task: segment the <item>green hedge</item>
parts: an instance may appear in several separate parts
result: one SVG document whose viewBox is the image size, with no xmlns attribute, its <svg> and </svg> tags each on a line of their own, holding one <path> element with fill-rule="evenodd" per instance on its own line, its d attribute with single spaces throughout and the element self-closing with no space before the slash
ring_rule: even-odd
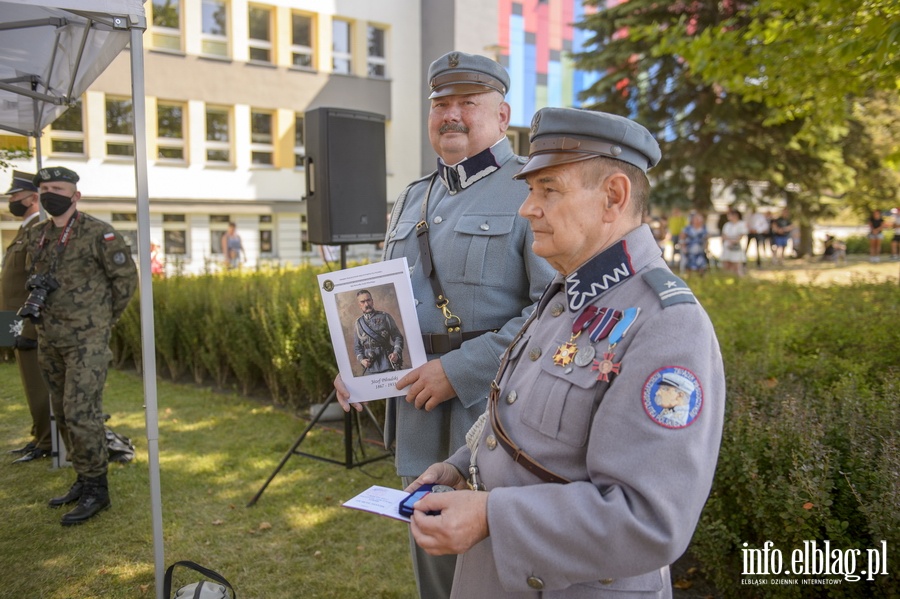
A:
<svg viewBox="0 0 900 599">
<path fill-rule="evenodd" d="M 847 238 L 845 242 L 848 254 L 856 254 L 869 255 L 869 238 L 865 235 L 855 235 Z M 884 234 L 881 246 L 881 254 L 890 254 L 893 234 L 890 230 Z"/>
<path fill-rule="evenodd" d="M 253 272 L 153 279 L 153 292 L 157 369 L 159 374 L 177 381 L 189 380 L 199 384 L 210 382 L 221 388 L 235 387 L 247 396 L 264 392 L 277 404 L 300 408 L 321 399 L 331 391 L 333 377 L 337 371 L 316 279 L 320 271 L 308 266 L 297 269 L 276 269 Z M 117 366 L 132 364 L 141 369 L 141 339 L 139 299 L 136 295 L 115 327 L 111 344 Z"/>
<path fill-rule="evenodd" d="M 709 278 L 691 283 L 714 321 L 725 361 L 728 393 L 723 441 L 714 486 L 690 549 L 724 597 L 899 597 L 896 552 L 900 546 L 900 335 L 897 284 L 860 283 L 829 288 Z M 786 568 L 792 551 L 815 539 L 821 549 L 827 539 L 833 549 L 877 549 L 887 540 L 890 576 L 877 576 L 875 581 L 847 582 L 833 586 L 743 586 L 742 548 L 761 549 L 768 540 L 785 555 Z M 856 566 L 857 573 L 867 567 L 864 562 Z"/>
</svg>

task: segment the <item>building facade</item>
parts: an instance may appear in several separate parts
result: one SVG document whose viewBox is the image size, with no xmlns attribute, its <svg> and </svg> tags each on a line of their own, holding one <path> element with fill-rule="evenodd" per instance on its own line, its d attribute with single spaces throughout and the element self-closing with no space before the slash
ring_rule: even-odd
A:
<svg viewBox="0 0 900 599">
<path fill-rule="evenodd" d="M 436 168 L 425 125 L 428 108 L 426 72 L 432 60 L 453 49 L 492 56 L 511 71 L 512 85 L 508 99 L 514 111 L 510 138 L 518 152 L 527 152 L 527 133 L 533 111 L 545 105 L 578 105 L 577 95 L 589 79 L 574 69 L 566 52 L 580 49 L 580 32 L 572 26 L 583 10 L 577 0 L 499 0 L 490 4 L 471 0 L 265 0 L 146 0 L 147 30 L 144 35 L 144 70 L 151 239 L 161 244 L 169 273 L 208 273 L 222 268 L 221 238 L 231 221 L 236 224 L 248 257 L 247 267 L 269 264 L 284 266 L 335 258 L 334 252 L 306 243 L 304 112 L 319 107 L 336 107 L 385 115 L 387 194 L 390 202 L 411 181 Z M 41 135 L 42 165 L 64 165 L 80 173 L 81 209 L 113 224 L 137 249 L 133 133 L 129 58 L 127 49 L 103 72 L 85 94 Z M 379 254 L 373 243 L 347 246 L 350 258 L 374 258 Z M 0 230 L 5 248 L 18 223 L 2 210 Z M 21 145 L 23 141 L 0 131 L 0 148 Z M 33 161 L 16 161 L 15 168 L 35 170 Z M 9 172 L 0 173 L 0 186 L 8 186 Z"/>
</svg>

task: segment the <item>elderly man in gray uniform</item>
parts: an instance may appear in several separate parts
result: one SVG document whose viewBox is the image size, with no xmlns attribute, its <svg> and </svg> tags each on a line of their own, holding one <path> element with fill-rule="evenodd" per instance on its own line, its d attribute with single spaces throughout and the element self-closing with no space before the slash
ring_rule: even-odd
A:
<svg viewBox="0 0 900 599">
<path fill-rule="evenodd" d="M 725 396 L 723 364 L 713 326 L 687 286 L 668 269 L 648 226 L 640 224 L 650 188 L 645 172 L 660 160 L 659 147 L 647 129 L 616 115 L 562 108 L 544 108 L 533 117 L 530 160 L 516 177 L 527 179 L 531 193 L 519 212 L 532 223 L 535 253 L 547 259 L 559 273 L 541 299 L 534 314 L 507 350 L 490 392 L 489 406 L 484 420 L 469 433 L 469 444 L 444 462 L 431 466 L 411 487 L 438 482 L 459 490 L 428 494 L 416 504 L 410 527 L 417 542 L 431 554 L 460 554 L 453 586 L 453 597 L 619 598 L 630 592 L 643 597 L 671 597 L 669 566 L 687 547 L 711 487 L 721 437 Z M 673 384 L 689 398 L 685 419 L 666 418 L 657 391 Z"/>
<path fill-rule="evenodd" d="M 108 457 L 102 403 L 103 390 L 112 353 L 109 348 L 111 329 L 126 308 L 137 287 L 137 271 L 127 244 L 111 226 L 78 210 L 76 206 L 82 195 L 77 188 L 78 174 L 65 167 L 42 168 L 33 180 L 39 188 L 41 204 L 50 216 L 45 223 L 30 230 L 27 239 L 30 295 L 19 315 L 34 320 L 39 333 L 39 361 L 50 392 L 53 409 L 77 478 L 66 494 L 49 500 L 50 508 L 78 502 L 77 506 L 62 516 L 62 526 L 81 524 L 111 506 L 107 477 Z"/>
<path fill-rule="evenodd" d="M 488 386 L 503 351 L 520 328 L 554 272 L 530 250 L 533 239 L 527 222 L 516 214 L 527 194 L 526 187 L 511 180 L 525 161 L 515 156 L 505 135 L 511 112 L 504 98 L 509 86 L 509 76 L 498 63 L 485 57 L 451 51 L 428 67 L 431 106 L 428 121 L 429 139 L 439 158 L 437 172 L 412 183 L 396 201 L 386 236 L 385 259 L 408 258 L 418 318 L 429 361 L 398 381 L 397 387 L 407 395 L 387 401 L 386 442 L 396 442 L 396 467 L 407 486 L 433 462 L 445 459 L 464 443 L 466 433 L 485 409 Z M 419 594 L 424 599 L 448 597 L 456 556 L 430 558 L 411 542 Z M 349 411 L 348 394 L 339 378 L 335 382 L 339 402 Z"/>
</svg>

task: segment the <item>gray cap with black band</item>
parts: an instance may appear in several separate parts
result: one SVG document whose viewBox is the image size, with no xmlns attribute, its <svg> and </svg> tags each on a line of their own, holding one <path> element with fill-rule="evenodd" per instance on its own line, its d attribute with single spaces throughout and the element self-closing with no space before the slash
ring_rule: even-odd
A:
<svg viewBox="0 0 900 599">
<path fill-rule="evenodd" d="M 533 117 L 530 138 L 531 143 L 528 162 L 513 178 L 522 179 L 529 173 L 551 166 L 575 162 L 601 156 L 616 159 L 636 166 L 645 173 L 659 162 L 661 153 L 658 143 L 646 128 L 634 121 L 620 116 L 601 112 L 569 108 L 548 107 L 540 110 Z"/>
</svg>

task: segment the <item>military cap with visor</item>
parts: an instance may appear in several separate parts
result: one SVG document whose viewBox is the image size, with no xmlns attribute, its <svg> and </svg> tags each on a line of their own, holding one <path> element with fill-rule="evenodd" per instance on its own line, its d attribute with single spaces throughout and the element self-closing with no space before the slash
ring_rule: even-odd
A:
<svg viewBox="0 0 900 599">
<path fill-rule="evenodd" d="M 602 156 L 622 161 L 638 167 L 645 173 L 659 162 L 661 153 L 658 142 L 646 128 L 634 121 L 614 114 L 570 108 L 547 107 L 539 110 L 533 117 L 530 138 L 529 160 L 513 178 L 520 179 L 530 173 L 547 167 L 576 162 Z"/>
<path fill-rule="evenodd" d="M 34 177 L 33 181 L 34 185 L 38 186 L 42 183 L 61 181 L 76 184 L 79 180 L 78 174 L 74 171 L 65 167 L 51 167 L 40 169 Z"/>
<path fill-rule="evenodd" d="M 443 55 L 432 63 L 428 70 L 428 78 L 430 90 L 429 99 L 452 95 L 466 95 L 484 93 L 490 91 L 496 91 L 504 97 L 509 89 L 509 76 L 506 70 L 497 62 L 487 57 L 454 51 Z"/>
<path fill-rule="evenodd" d="M 37 192 L 38 188 L 33 182 L 34 175 L 32 174 L 16 170 L 14 170 L 10 189 L 3 195 L 11 195 L 23 191 Z"/>
</svg>

